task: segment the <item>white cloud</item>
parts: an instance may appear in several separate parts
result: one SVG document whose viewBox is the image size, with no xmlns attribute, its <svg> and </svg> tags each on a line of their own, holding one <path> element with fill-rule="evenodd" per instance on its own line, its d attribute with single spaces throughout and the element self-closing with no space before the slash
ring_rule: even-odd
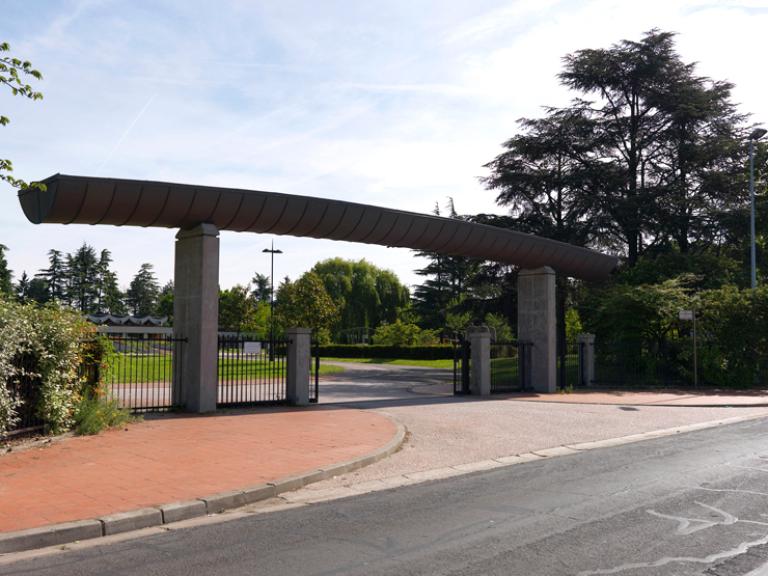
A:
<svg viewBox="0 0 768 576">
<path fill-rule="evenodd" d="M 14 19 L 12 46 L 44 72 L 44 102 L 32 103 L 4 96 L 4 111 L 14 122 L 3 130 L 4 154 L 14 159 L 19 177 L 36 178 L 59 172 L 93 174 L 102 162 L 104 174 L 320 195 L 425 212 L 452 195 L 460 212 L 494 211 L 493 194 L 483 190 L 478 178 L 515 129 L 516 118 L 540 114 L 542 105 L 564 105 L 570 96 L 557 82 L 562 56 L 579 48 L 607 46 L 623 38 L 635 38 L 654 27 L 680 32 L 677 44 L 684 59 L 700 61 L 700 73 L 736 82 L 734 97 L 759 120 L 768 119 L 765 78 L 761 68 L 763 30 L 768 28 L 768 3 L 762 1 L 718 2 L 699 0 L 528 0 L 513 2 L 498 0 L 413 2 L 406 0 L 331 4 L 304 2 L 220 2 L 214 10 L 200 0 L 124 3 L 93 1 L 19 3 L 8 17 Z M 153 261 L 164 280 L 172 274 L 173 231 L 116 229 L 107 227 L 35 227 L 24 220 L 13 193 L 0 195 L 0 222 L 11 265 L 18 273 L 43 268 L 49 247 L 73 250 L 83 241 L 112 250 L 124 285 L 143 261 Z M 336 255 L 368 259 L 393 269 L 410 283 L 418 279 L 411 271 L 419 266 L 408 251 L 281 237 L 286 254 L 279 265 L 280 274 L 295 277 L 319 259 Z M 222 236 L 222 285 L 248 281 L 256 269 L 266 270 L 260 251 L 270 239 L 242 233 Z"/>
</svg>

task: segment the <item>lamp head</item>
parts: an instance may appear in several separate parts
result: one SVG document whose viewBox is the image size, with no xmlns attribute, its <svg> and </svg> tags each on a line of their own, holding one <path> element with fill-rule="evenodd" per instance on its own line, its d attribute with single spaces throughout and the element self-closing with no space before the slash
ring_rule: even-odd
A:
<svg viewBox="0 0 768 576">
<path fill-rule="evenodd" d="M 758 140 L 768 133 L 768 130 L 767 130 L 763 128 L 755 128 L 752 132 L 749 137 L 750 140 L 754 141 Z"/>
</svg>

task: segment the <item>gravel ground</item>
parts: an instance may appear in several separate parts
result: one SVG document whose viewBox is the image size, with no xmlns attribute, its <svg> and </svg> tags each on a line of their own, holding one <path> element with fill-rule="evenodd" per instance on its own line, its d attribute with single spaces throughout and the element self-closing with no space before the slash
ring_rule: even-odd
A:
<svg viewBox="0 0 768 576">
<path fill-rule="evenodd" d="M 482 399 L 422 394 L 441 377 L 437 371 L 363 367 L 349 364 L 347 373 L 337 376 L 333 382 L 321 383 L 320 399 L 378 411 L 402 423 L 408 429 L 408 437 L 401 450 L 387 459 L 355 472 L 315 484 L 307 488 L 320 490 L 397 476 L 410 472 L 423 471 L 534 451 L 569 444 L 606 439 L 741 416 L 768 415 L 768 407 L 701 408 L 648 406 L 562 404 L 501 399 Z"/>
</svg>

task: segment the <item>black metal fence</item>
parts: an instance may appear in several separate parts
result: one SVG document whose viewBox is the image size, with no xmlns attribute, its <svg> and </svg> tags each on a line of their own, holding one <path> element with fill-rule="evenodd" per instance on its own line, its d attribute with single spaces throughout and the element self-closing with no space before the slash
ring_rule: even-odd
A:
<svg viewBox="0 0 768 576">
<path fill-rule="evenodd" d="M 312 342 L 312 353 L 310 357 L 310 379 L 309 402 L 312 403 L 317 403 L 319 400 L 319 386 L 320 364 L 320 348 L 318 342 Z"/>
<path fill-rule="evenodd" d="M 287 402 L 286 378 L 287 368 L 287 340 L 283 339 L 275 340 L 271 345 L 269 341 L 252 340 L 245 336 L 220 336 L 218 342 L 218 392 L 217 407 L 249 406 L 260 404 L 271 404 Z"/>
<path fill-rule="evenodd" d="M 491 393 L 505 393 L 525 391 L 530 388 L 531 343 L 517 341 L 515 342 L 492 342 L 490 346 L 491 366 Z"/>
<path fill-rule="evenodd" d="M 453 341 L 453 393 L 456 395 L 466 395 L 470 393 L 470 345 L 469 341 L 462 339 L 457 339 Z"/>
<path fill-rule="evenodd" d="M 583 361 L 584 353 L 583 344 L 575 341 L 568 341 L 561 344 L 558 349 L 557 362 L 557 375 L 558 389 L 565 390 L 586 386 L 587 384 L 584 377 L 584 370 Z"/>
<path fill-rule="evenodd" d="M 32 433 L 43 429 L 45 422 L 37 416 L 36 410 L 40 397 L 40 380 L 34 373 L 36 362 L 32 356 L 24 355 L 18 361 L 20 372 L 16 378 L 6 384 L 11 394 L 19 403 L 15 409 L 17 420 L 9 432 L 14 435 Z"/>
<path fill-rule="evenodd" d="M 112 353 L 108 354 L 95 364 L 85 364 L 82 369 L 91 372 L 85 377 L 92 382 L 100 381 L 108 397 L 117 401 L 119 406 L 134 412 L 164 411 L 183 407 L 184 402 L 182 385 L 180 375 L 187 339 L 171 335 L 155 335 L 145 338 L 109 334 L 103 336 L 111 343 Z"/>
<path fill-rule="evenodd" d="M 651 346 L 641 341 L 611 341 L 598 339 L 595 344 L 595 384 L 605 386 L 636 387 L 660 387 L 688 385 L 692 383 L 692 378 L 687 377 L 679 361 L 680 352 L 675 347 L 665 346 Z"/>
</svg>

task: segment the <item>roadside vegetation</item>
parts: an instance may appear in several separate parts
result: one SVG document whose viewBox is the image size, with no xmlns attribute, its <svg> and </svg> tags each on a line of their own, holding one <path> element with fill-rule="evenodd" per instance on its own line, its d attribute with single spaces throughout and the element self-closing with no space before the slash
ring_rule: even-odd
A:
<svg viewBox="0 0 768 576">
<path fill-rule="evenodd" d="M 103 391 L 103 382 L 89 378 L 83 367 L 95 361 L 101 361 L 102 355 L 108 354 L 109 344 L 103 339 L 95 339 L 95 328 L 74 311 L 51 305 L 46 306 L 24 305 L 0 298 L 0 381 L 6 384 L 0 387 L 0 437 L 22 421 L 41 422 L 48 433 L 59 434 L 73 429 L 90 433 L 97 429 L 124 422 L 128 415 L 109 403 Z"/>
</svg>

